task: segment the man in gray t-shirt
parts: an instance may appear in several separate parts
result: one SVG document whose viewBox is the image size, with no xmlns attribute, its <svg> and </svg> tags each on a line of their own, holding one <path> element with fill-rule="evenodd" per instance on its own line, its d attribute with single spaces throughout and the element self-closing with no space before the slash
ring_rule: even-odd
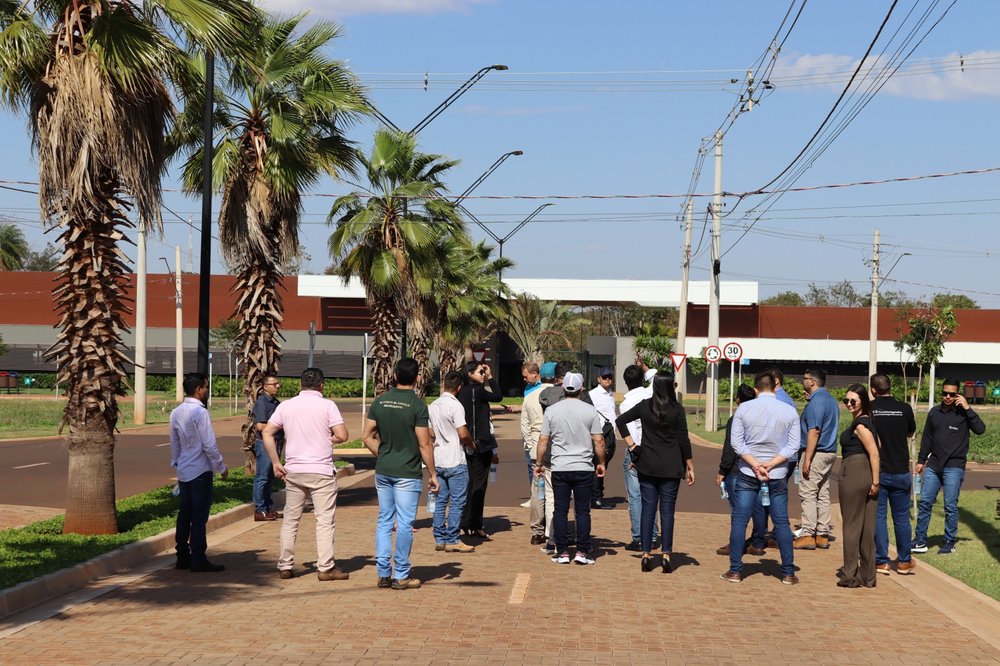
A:
<svg viewBox="0 0 1000 666">
<path fill-rule="evenodd" d="M 577 373 L 567 372 L 563 380 L 565 399 L 553 405 L 545 411 L 538 444 L 535 471 L 537 477 L 543 474 L 547 451 L 551 448 L 551 475 L 554 498 L 553 535 L 556 545 L 556 554 L 551 560 L 558 564 L 568 564 L 570 560 L 568 549 L 568 513 L 571 494 L 574 501 L 577 537 L 576 541 L 577 551 L 573 561 L 582 565 L 595 564 L 589 555 L 591 548 L 591 530 L 590 507 L 593 479 L 595 472 L 594 455 L 597 459 L 596 474 L 602 478 L 605 472 L 605 451 L 602 420 L 593 406 L 584 403 L 579 399 L 583 385 L 583 376 Z"/>
</svg>

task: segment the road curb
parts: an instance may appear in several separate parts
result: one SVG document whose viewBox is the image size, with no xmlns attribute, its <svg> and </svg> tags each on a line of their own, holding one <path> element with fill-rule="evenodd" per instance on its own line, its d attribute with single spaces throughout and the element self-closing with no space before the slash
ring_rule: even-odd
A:
<svg viewBox="0 0 1000 666">
<path fill-rule="evenodd" d="M 0 620 L 63 595 L 80 589 L 97 580 L 108 576 L 129 572 L 153 557 L 174 549 L 175 543 L 175 530 L 171 529 L 101 555 L 66 569 L 60 570 L 20 584 L 0 592 Z M 253 503 L 247 503 L 210 516 L 206 527 L 209 533 L 253 516 L 254 508 Z M 337 470 L 337 479 L 355 475 L 354 464 Z M 284 491 L 275 494 L 277 499 L 283 499 Z"/>
</svg>

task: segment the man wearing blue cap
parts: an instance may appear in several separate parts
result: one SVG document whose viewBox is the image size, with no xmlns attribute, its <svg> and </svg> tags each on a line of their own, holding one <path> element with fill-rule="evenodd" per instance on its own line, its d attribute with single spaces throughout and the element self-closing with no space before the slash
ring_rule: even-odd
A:
<svg viewBox="0 0 1000 666">
<path fill-rule="evenodd" d="M 614 369 L 606 366 L 598 370 L 597 386 L 589 392 L 592 401 L 604 423 L 605 453 L 605 464 L 609 466 L 616 448 L 616 442 L 613 425 L 617 416 L 615 396 L 613 391 L 614 381 Z M 595 509 L 614 509 L 613 505 L 604 500 L 604 477 L 595 475 L 593 485 L 593 493 L 591 507 Z"/>
</svg>

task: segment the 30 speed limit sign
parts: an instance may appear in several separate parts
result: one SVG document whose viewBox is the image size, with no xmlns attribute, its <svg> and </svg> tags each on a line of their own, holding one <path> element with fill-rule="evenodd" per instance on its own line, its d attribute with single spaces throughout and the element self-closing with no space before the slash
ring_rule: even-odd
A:
<svg viewBox="0 0 1000 666">
<path fill-rule="evenodd" d="M 739 361 L 743 354 L 743 349 L 737 342 L 730 342 L 725 345 L 723 349 L 723 354 L 726 360 L 734 363 Z"/>
<path fill-rule="evenodd" d="M 717 346 L 713 345 L 706 348 L 704 352 L 704 358 L 709 363 L 718 363 L 722 358 L 722 350 Z"/>
</svg>

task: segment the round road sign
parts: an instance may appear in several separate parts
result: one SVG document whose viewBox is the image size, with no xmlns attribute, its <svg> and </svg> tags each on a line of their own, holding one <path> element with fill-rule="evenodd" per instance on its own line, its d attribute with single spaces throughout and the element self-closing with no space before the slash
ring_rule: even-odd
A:
<svg viewBox="0 0 1000 666">
<path fill-rule="evenodd" d="M 726 359 L 731 362 L 736 362 L 741 359 L 743 352 L 742 346 L 735 342 L 730 342 L 725 345 L 723 349 L 723 354 Z"/>
<path fill-rule="evenodd" d="M 720 361 L 722 357 L 722 350 L 717 346 L 713 345 L 706 348 L 704 352 L 704 356 L 705 360 L 709 363 L 716 363 Z"/>
</svg>

